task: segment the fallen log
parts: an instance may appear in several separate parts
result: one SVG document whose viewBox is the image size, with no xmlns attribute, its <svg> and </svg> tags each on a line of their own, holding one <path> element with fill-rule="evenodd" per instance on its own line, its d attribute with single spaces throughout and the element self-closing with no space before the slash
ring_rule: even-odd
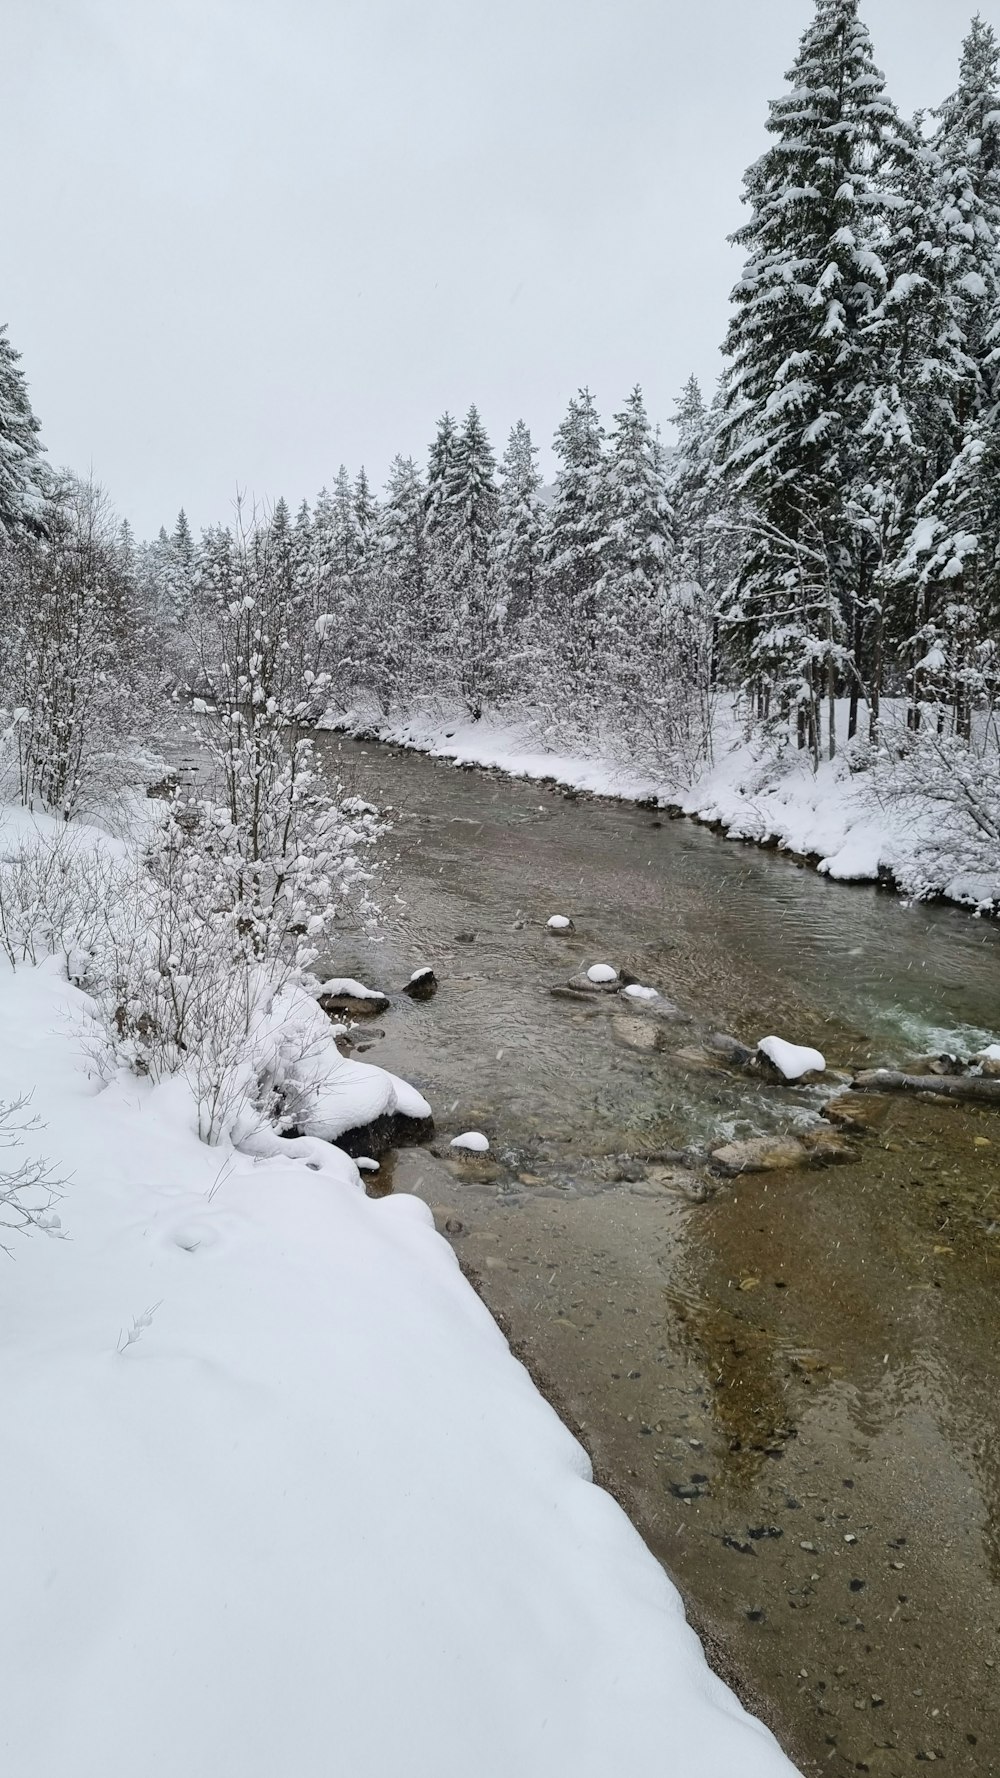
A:
<svg viewBox="0 0 1000 1778">
<path fill-rule="evenodd" d="M 861 1092 L 898 1092 L 928 1094 L 960 1100 L 991 1104 L 1000 1108 L 1000 1079 L 977 1076 L 908 1075 L 902 1072 L 885 1069 L 863 1071 L 853 1079 L 852 1089 Z"/>
</svg>

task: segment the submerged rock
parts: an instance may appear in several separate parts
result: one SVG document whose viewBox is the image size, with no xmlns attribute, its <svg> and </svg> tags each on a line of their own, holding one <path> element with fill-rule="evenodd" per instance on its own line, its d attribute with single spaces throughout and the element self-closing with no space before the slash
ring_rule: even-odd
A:
<svg viewBox="0 0 1000 1778">
<path fill-rule="evenodd" d="M 664 1044 L 664 1034 L 661 1028 L 654 1023 L 643 1018 L 614 1013 L 611 1022 L 611 1029 L 614 1036 L 623 1046 L 641 1052 L 652 1053 L 662 1048 Z"/>
<path fill-rule="evenodd" d="M 737 1067 L 744 1067 L 752 1061 L 755 1051 L 731 1035 L 717 1032 L 709 1034 L 704 1041 L 705 1048 L 712 1054 Z"/>
<path fill-rule="evenodd" d="M 711 1160 L 714 1167 L 728 1176 L 777 1170 L 801 1168 L 809 1164 L 809 1152 L 803 1141 L 791 1136 L 760 1136 L 727 1144 L 712 1153 Z"/>
<path fill-rule="evenodd" d="M 878 1127 L 883 1123 L 888 1112 L 890 1100 L 874 1095 L 862 1095 L 850 1092 L 845 1092 L 830 1100 L 821 1109 L 821 1116 L 829 1122 L 846 1130 L 866 1132 Z"/>
</svg>

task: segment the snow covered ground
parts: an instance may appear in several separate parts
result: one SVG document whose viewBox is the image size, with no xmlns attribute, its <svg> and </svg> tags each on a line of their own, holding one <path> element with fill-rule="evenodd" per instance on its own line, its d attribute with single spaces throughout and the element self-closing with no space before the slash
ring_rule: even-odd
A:
<svg viewBox="0 0 1000 1778">
<path fill-rule="evenodd" d="M 1000 904 L 1000 854 L 984 863 L 981 843 L 973 856 L 965 855 L 960 831 L 951 845 L 941 845 L 942 813 L 941 803 L 888 800 L 871 771 L 851 770 L 845 754 L 813 771 L 807 757 L 791 747 L 780 761 L 755 741 L 747 742 L 728 711 L 720 719 L 714 762 L 685 781 L 601 756 L 546 749 L 528 723 L 501 722 L 494 718 L 421 718 L 374 722 L 363 716 L 331 717 L 325 726 L 379 734 L 379 738 L 461 764 L 474 764 L 533 779 L 554 778 L 559 784 L 600 795 L 631 800 L 659 799 L 704 822 L 720 823 L 727 839 L 776 844 L 779 849 L 818 858 L 820 870 L 840 881 L 866 882 L 888 874 L 905 895 L 934 894 L 976 909 Z M 841 735 L 846 734 L 846 703 L 839 714 Z"/>
<path fill-rule="evenodd" d="M 86 1070 L 87 1003 L 52 958 L 33 968 L 0 966 L 0 1100 L 30 1090 L 44 1128 L 26 1136 L 24 1153 L 46 1154 L 67 1181 L 60 1211 L 65 1239 L 9 1235 L 13 1258 L 0 1254 L 0 1769 L 17 1778 L 431 1778 L 584 1778 L 639 1771 L 677 1778 L 790 1778 L 792 1769 L 772 1739 L 710 1672 L 675 1591 L 613 1500 L 590 1482 L 587 1456 L 536 1391 L 416 1198 L 367 1199 L 346 1155 L 260 1158 L 198 1142 L 189 1090 L 176 1078 L 156 1087 L 124 1073 L 103 1087 Z"/>
</svg>

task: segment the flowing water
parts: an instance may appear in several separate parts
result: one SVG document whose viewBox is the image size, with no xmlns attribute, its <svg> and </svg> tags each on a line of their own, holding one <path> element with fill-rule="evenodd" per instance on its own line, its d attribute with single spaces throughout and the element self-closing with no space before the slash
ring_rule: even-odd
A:
<svg viewBox="0 0 1000 1778">
<path fill-rule="evenodd" d="M 903 1098 L 885 1104 L 849 1166 L 714 1180 L 696 1161 L 710 1143 L 810 1124 L 830 1090 L 771 1088 L 706 1057 L 700 1038 L 720 1029 L 752 1044 L 771 1031 L 820 1048 L 834 1069 L 903 1059 L 930 1048 L 971 1049 L 1000 1034 L 1000 930 L 954 910 L 907 906 L 873 890 L 836 885 L 770 852 L 729 845 L 691 824 L 378 747 L 321 737 L 329 774 L 395 813 L 380 897 L 385 919 L 379 944 L 348 934 L 335 968 L 395 993 L 391 1013 L 360 1035 L 366 1056 L 414 1079 L 434 1104 L 439 1140 L 386 1162 L 383 1188 L 420 1192 L 539 1384 L 588 1446 L 596 1468 L 675 1580 L 714 1663 L 771 1725 L 804 1773 L 864 1771 L 895 1777 L 939 1760 L 953 1774 L 1000 1774 L 1000 1453 L 998 1442 L 997 1280 L 1000 1275 L 1000 1112 Z M 576 1002 L 549 993 L 583 965 L 605 960 L 656 986 L 690 1016 L 690 1024 L 655 1022 L 663 1048 L 638 1048 L 650 1026 L 615 1000 Z M 456 1161 L 446 1139 L 474 1127 L 492 1139 L 487 1161 Z M 415 1005 L 395 991 L 425 963 L 441 980 L 435 999 Z M 576 930 L 557 938 L 544 925 L 550 913 L 570 915 Z"/>
</svg>

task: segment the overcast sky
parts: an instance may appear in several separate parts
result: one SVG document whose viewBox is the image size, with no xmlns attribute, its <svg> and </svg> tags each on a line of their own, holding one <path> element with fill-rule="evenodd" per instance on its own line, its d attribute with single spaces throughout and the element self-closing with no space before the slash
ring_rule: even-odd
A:
<svg viewBox="0 0 1000 1778">
<path fill-rule="evenodd" d="M 343 461 L 381 481 L 396 450 L 423 458 L 439 412 L 478 403 L 499 451 L 515 418 L 526 418 L 551 470 L 550 437 L 574 388 L 587 381 L 607 417 L 638 380 L 655 419 L 669 420 L 677 391 L 692 371 L 712 386 L 737 259 L 724 238 L 739 223 L 741 172 L 763 147 L 767 99 L 776 95 L 814 6 L 810 0 L 3 0 L 0 143 L 5 171 L 1 311 L 22 359 L 51 460 L 95 473 L 143 536 L 172 521 L 182 503 L 197 527 L 228 514 L 237 481 L 263 498 L 312 496 Z M 906 110 L 936 104 L 952 87 L 973 0 L 861 0 L 893 98 Z M 1000 0 L 981 0 L 983 15 L 1000 26 Z"/>
</svg>

